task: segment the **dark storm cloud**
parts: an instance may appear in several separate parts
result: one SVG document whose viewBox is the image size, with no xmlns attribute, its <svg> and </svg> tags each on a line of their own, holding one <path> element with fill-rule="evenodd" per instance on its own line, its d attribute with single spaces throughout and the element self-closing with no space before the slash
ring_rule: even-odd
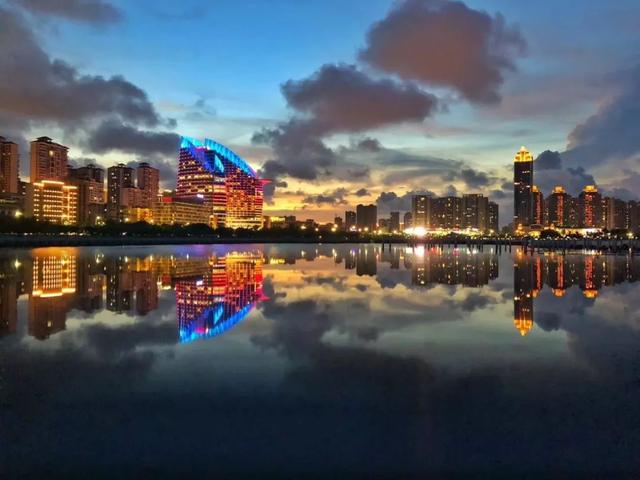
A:
<svg viewBox="0 0 640 480">
<path fill-rule="evenodd" d="M 536 159 L 534 164 L 536 172 L 544 170 L 557 170 L 562 168 L 562 160 L 561 156 L 559 152 L 555 151 L 546 150 L 539 155 Z"/>
<path fill-rule="evenodd" d="M 380 151 L 382 147 L 380 143 L 377 139 L 371 138 L 367 138 L 360 140 L 357 144 L 358 149 L 365 151 L 372 152 L 376 152 Z"/>
<path fill-rule="evenodd" d="M 366 45 L 359 55 L 360 59 L 383 71 L 408 79 L 422 82 L 426 84 L 453 88 L 472 102 L 489 103 L 499 101 L 499 89 L 503 82 L 505 73 L 515 70 L 515 58 L 523 53 L 527 44 L 517 29 L 506 24 L 502 15 L 492 16 L 485 12 L 472 9 L 461 2 L 441 0 L 406 0 L 397 4 L 384 19 L 374 24 L 368 32 Z"/>
<path fill-rule="evenodd" d="M 463 168 L 462 170 L 456 171 L 453 170 L 446 175 L 442 176 L 444 181 L 461 180 L 471 189 L 476 189 L 490 185 L 494 181 L 489 176 L 489 175 L 484 172 L 479 171 L 472 168 Z"/>
<path fill-rule="evenodd" d="M 134 126 L 110 120 L 103 122 L 94 130 L 90 132 L 87 138 L 86 143 L 87 148 L 94 152 L 101 153 L 106 153 L 112 151 L 117 151 L 142 155 L 150 155 L 154 154 L 167 155 L 173 154 L 177 151 L 179 144 L 179 135 L 169 132 L 157 132 L 140 130 Z"/>
<path fill-rule="evenodd" d="M 9 3 L 22 8 L 36 15 L 49 16 L 53 16 L 70 19 L 70 20 L 95 24 L 105 24 L 119 22 L 122 18 L 122 14 L 120 10 L 110 3 L 100 0 L 9 0 Z"/>
<path fill-rule="evenodd" d="M 640 136 L 638 132 L 638 123 L 640 119 L 640 66 L 635 66 L 632 70 L 621 75 L 622 79 L 617 92 L 607 101 L 601 107 L 598 112 L 576 127 L 569 135 L 567 151 L 563 154 L 563 158 L 570 166 L 581 165 L 586 167 L 597 166 L 607 162 L 615 162 L 640 156 Z M 637 166 L 637 157 L 635 161 Z"/>
<path fill-rule="evenodd" d="M 582 167 L 570 168 L 565 169 L 536 171 L 534 177 L 534 181 L 543 193 L 545 197 L 549 195 L 554 187 L 559 185 L 564 187 L 567 192 L 572 195 L 577 195 L 581 192 L 585 185 L 596 185 L 595 178 Z"/>
<path fill-rule="evenodd" d="M 309 115 L 309 128 L 319 134 L 325 134 L 339 132 L 359 132 L 389 124 L 411 121 L 421 121 L 432 113 L 437 105 L 437 98 L 422 91 L 412 84 L 403 84 L 387 79 L 373 79 L 352 65 L 340 64 L 328 64 L 323 66 L 310 77 L 299 81 L 289 80 L 282 87 L 282 92 L 289 107 L 302 114 Z"/>
<path fill-rule="evenodd" d="M 361 197 L 370 195 L 370 192 L 365 188 L 360 188 L 355 193 L 354 192 L 355 196 Z"/>
</svg>

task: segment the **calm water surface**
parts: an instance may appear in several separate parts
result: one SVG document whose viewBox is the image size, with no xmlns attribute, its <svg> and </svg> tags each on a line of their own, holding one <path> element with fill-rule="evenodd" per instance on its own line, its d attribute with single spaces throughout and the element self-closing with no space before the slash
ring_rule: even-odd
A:
<svg viewBox="0 0 640 480">
<path fill-rule="evenodd" d="M 69 478 L 153 478 L 196 476 L 226 478 L 385 477 L 448 478 L 638 478 L 640 436 L 640 258 L 583 253 L 530 255 L 514 252 L 412 249 L 369 245 L 238 245 L 230 246 L 171 246 L 135 248 L 56 248 L 0 251 L 0 477 Z"/>
</svg>

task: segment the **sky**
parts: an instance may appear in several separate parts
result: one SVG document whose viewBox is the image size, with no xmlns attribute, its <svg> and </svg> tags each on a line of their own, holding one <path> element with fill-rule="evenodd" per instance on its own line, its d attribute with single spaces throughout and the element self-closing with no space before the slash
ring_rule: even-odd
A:
<svg viewBox="0 0 640 480">
<path fill-rule="evenodd" d="M 568 0 L 517 2 L 506 0 L 410 0 L 238 1 L 0 0 L 0 134 L 21 144 L 21 171 L 28 178 L 28 141 L 44 134 L 70 147 L 70 158 L 75 165 L 150 162 L 160 168 L 164 188 L 175 183 L 179 135 L 212 138 L 232 148 L 268 179 L 266 214 L 287 214 L 327 221 L 360 203 L 377 203 L 381 217 L 393 210 L 407 211 L 414 193 L 452 194 L 484 193 L 501 205 L 501 224 L 508 223 L 512 214 L 512 159 L 522 144 L 536 156 L 534 180 L 546 195 L 558 183 L 575 195 L 587 184 L 596 184 L 603 193 L 633 200 L 640 195 L 640 4 L 634 0 L 576 2 Z"/>
</svg>

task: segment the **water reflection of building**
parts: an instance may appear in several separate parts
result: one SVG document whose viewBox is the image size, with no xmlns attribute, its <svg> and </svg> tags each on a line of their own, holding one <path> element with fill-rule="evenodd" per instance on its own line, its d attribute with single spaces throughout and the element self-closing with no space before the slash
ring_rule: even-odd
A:
<svg viewBox="0 0 640 480">
<path fill-rule="evenodd" d="M 477 287 L 488 284 L 492 280 L 498 277 L 498 258 L 494 255 L 464 250 L 451 250 L 435 248 L 425 251 L 419 251 L 413 257 L 409 264 L 412 271 L 412 285 L 426 286 L 432 284 L 461 285 L 473 287 Z"/>
<path fill-rule="evenodd" d="M 13 262 L 8 259 L 2 259 L 0 262 L 0 336 L 16 332 L 17 326 L 17 301 L 20 293 L 18 275 L 18 270 L 20 266 L 18 262 Z"/>
<path fill-rule="evenodd" d="M 533 257 L 518 254 L 514 263 L 514 323 L 515 327 L 520 333 L 523 336 L 529 333 L 533 327 L 533 302 L 536 279 L 536 273 L 534 266 Z"/>
<path fill-rule="evenodd" d="M 151 311 L 157 309 L 158 303 L 158 286 L 152 257 L 140 258 L 130 258 L 126 256 L 121 256 L 106 259 L 107 288 L 106 297 L 107 309 L 119 313 L 131 310 L 135 307 L 137 315 L 145 315 Z"/>
<path fill-rule="evenodd" d="M 210 258 L 207 270 L 200 275 L 176 279 L 175 287 L 177 315 L 180 341 L 186 342 L 218 335 L 232 327 L 246 316 L 262 297 L 262 266 L 264 261 L 262 256 L 250 253 L 238 253 L 224 256 Z"/>
<path fill-rule="evenodd" d="M 549 253 L 545 255 L 535 256 L 525 255 L 518 251 L 515 258 L 514 267 L 514 322 L 517 329 L 524 335 L 530 331 L 533 326 L 533 301 L 546 284 L 556 297 L 563 297 L 570 288 L 575 287 L 579 288 L 586 299 L 595 299 L 603 287 L 625 282 L 634 282 L 640 280 L 640 266 L 634 257 L 626 256 L 590 254 L 568 255 Z"/>
<path fill-rule="evenodd" d="M 76 291 L 77 259 L 74 250 L 58 249 L 35 250 L 31 263 L 31 291 L 28 303 L 28 333 L 38 339 L 46 339 L 51 335 L 65 329 L 66 323 L 66 315 L 72 306 Z"/>
</svg>

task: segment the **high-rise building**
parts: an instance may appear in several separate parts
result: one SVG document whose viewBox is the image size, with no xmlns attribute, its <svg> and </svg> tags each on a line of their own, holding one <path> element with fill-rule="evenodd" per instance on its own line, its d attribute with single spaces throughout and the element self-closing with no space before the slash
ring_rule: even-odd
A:
<svg viewBox="0 0 640 480">
<path fill-rule="evenodd" d="M 544 225 L 545 221 L 545 207 L 543 194 L 536 185 L 532 185 L 532 206 L 533 210 L 532 219 L 533 224 L 538 225 Z"/>
<path fill-rule="evenodd" d="M 499 233 L 499 205 L 494 202 L 488 202 L 488 217 L 487 228 L 490 233 Z"/>
<path fill-rule="evenodd" d="M 533 155 L 523 146 L 515 156 L 514 161 L 514 228 L 517 229 L 521 227 L 529 227 L 533 222 L 532 188 L 533 184 Z"/>
<path fill-rule="evenodd" d="M 136 193 L 134 181 L 134 169 L 123 164 L 119 164 L 107 169 L 107 218 L 111 220 L 121 222 L 125 221 L 128 207 L 133 207 L 136 202 Z"/>
<path fill-rule="evenodd" d="M 376 230 L 377 226 L 377 206 L 372 204 L 368 205 L 359 204 L 356 208 L 356 217 L 357 225 L 358 229 L 362 229 L 364 231 L 372 231 Z"/>
<path fill-rule="evenodd" d="M 19 194 L 19 152 L 18 145 L 0 136 L 0 194 Z"/>
<path fill-rule="evenodd" d="M 404 216 L 403 217 L 403 229 L 405 230 L 412 227 L 412 213 L 410 212 L 405 212 Z"/>
<path fill-rule="evenodd" d="M 448 196 L 444 197 L 439 197 L 432 202 L 432 227 L 448 230 L 458 230 L 461 226 L 462 204 L 462 198 L 453 196 Z"/>
<path fill-rule="evenodd" d="M 31 142 L 31 150 L 30 179 L 31 183 L 38 182 L 44 180 L 64 181 L 67 176 L 68 151 L 68 147 L 54 142 L 48 137 L 40 137 Z"/>
<path fill-rule="evenodd" d="M 390 213 L 389 226 L 389 230 L 391 233 L 396 232 L 400 232 L 400 212 L 398 211 L 393 211 Z"/>
<path fill-rule="evenodd" d="M 604 202 L 604 206 L 606 222 L 606 228 L 609 230 L 623 229 L 627 228 L 627 203 L 620 199 L 609 197 L 605 197 L 603 201 Z"/>
<path fill-rule="evenodd" d="M 556 186 L 546 200 L 546 224 L 550 226 L 559 227 L 564 227 L 568 226 L 569 206 L 569 196 L 561 186 Z"/>
<path fill-rule="evenodd" d="M 342 217 L 338 216 L 335 216 L 334 219 L 334 227 L 338 230 L 343 230 L 343 221 Z"/>
<path fill-rule="evenodd" d="M 217 227 L 238 228 L 261 228 L 263 220 L 263 188 L 266 181 L 259 178 L 257 174 L 243 159 L 226 147 L 209 139 L 205 139 L 204 142 L 188 137 L 182 137 L 179 159 L 176 194 L 177 198 L 202 198 L 211 216 L 210 224 Z"/>
<path fill-rule="evenodd" d="M 482 231 L 487 230 L 488 216 L 488 198 L 483 196 L 482 194 L 465 194 L 462 199 L 461 222 L 462 228 L 476 229 Z"/>
<path fill-rule="evenodd" d="M 152 208 L 157 200 L 159 192 L 159 170 L 150 166 L 148 163 L 144 162 L 137 167 L 137 187 L 141 192 L 140 205 L 137 207 L 144 208 Z"/>
<path fill-rule="evenodd" d="M 81 225 L 98 225 L 103 223 L 106 214 L 105 209 L 104 169 L 91 164 L 84 167 L 76 168 L 69 168 L 67 183 L 77 187 L 78 197 L 78 223 Z"/>
<path fill-rule="evenodd" d="M 427 229 L 432 228 L 432 222 L 431 218 L 432 214 L 432 198 L 428 195 L 414 195 L 412 198 L 412 209 L 411 213 L 412 223 L 413 228 L 420 227 Z"/>
<path fill-rule="evenodd" d="M 357 226 L 357 215 L 355 211 L 346 211 L 345 214 L 345 229 L 346 231 L 350 231 Z"/>
<path fill-rule="evenodd" d="M 596 187 L 593 185 L 586 185 L 579 196 L 579 213 L 580 215 L 579 226 L 583 228 L 603 228 L 602 202 L 602 198 Z"/>
<path fill-rule="evenodd" d="M 26 204 L 27 216 L 31 217 L 40 222 L 48 222 L 61 225 L 73 225 L 77 224 L 77 212 L 78 196 L 77 187 L 72 185 L 68 185 L 61 181 L 43 180 L 43 181 L 28 184 Z"/>
<path fill-rule="evenodd" d="M 640 230 L 640 202 L 634 201 L 632 200 L 627 203 L 626 222 L 626 228 L 633 232 L 637 234 Z"/>
</svg>

